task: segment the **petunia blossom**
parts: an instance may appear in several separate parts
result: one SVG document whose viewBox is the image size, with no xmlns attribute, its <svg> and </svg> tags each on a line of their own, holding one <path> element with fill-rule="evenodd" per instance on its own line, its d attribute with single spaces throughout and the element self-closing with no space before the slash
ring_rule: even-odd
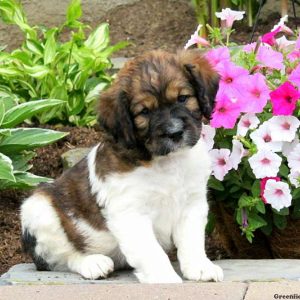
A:
<svg viewBox="0 0 300 300">
<path fill-rule="evenodd" d="M 272 129 L 271 132 L 271 137 L 273 141 L 280 141 L 291 142 L 295 139 L 296 132 L 300 125 L 300 123 L 299 119 L 294 116 L 273 116 L 272 118 L 268 120 L 269 127 Z"/>
<path fill-rule="evenodd" d="M 274 31 L 278 29 L 279 27 L 280 29 L 280 31 L 291 35 L 293 34 L 292 28 L 291 30 L 288 26 L 284 25 L 286 24 L 284 23 L 288 21 L 288 15 L 286 15 L 279 19 L 281 20 L 275 25 L 274 26 L 272 30 L 270 31 Z"/>
<path fill-rule="evenodd" d="M 243 147 L 242 143 L 239 141 L 234 139 L 232 142 L 232 151 L 230 157 L 231 162 L 232 164 L 232 168 L 236 170 L 238 169 L 238 165 L 239 165 L 242 159 L 246 154 L 247 153 L 245 149 Z"/>
<path fill-rule="evenodd" d="M 280 156 L 270 150 L 262 149 L 263 150 L 258 150 L 258 152 L 251 157 L 249 159 L 249 163 L 254 174 L 255 174 L 256 178 L 272 177 L 276 177 L 278 172 L 279 172 L 279 168 L 282 160 Z"/>
<path fill-rule="evenodd" d="M 287 183 L 281 181 L 277 181 L 272 179 L 269 179 L 266 183 L 264 193 L 263 195 L 268 204 L 270 204 L 275 210 L 279 211 L 283 208 L 291 206 L 292 197 L 291 192 Z"/>
<path fill-rule="evenodd" d="M 276 41 L 275 36 L 280 32 L 281 28 L 280 26 L 278 27 L 273 31 L 267 33 L 263 35 L 261 39 L 263 43 L 265 43 L 271 46 L 272 46 L 276 45 Z"/>
<path fill-rule="evenodd" d="M 300 59 L 300 49 L 296 49 L 298 48 L 295 49 L 287 55 L 287 58 L 292 62 L 296 61 L 296 60 Z"/>
<path fill-rule="evenodd" d="M 270 93 L 270 96 L 273 108 L 273 114 L 276 115 L 292 115 L 296 107 L 296 103 L 300 97 L 300 94 L 291 83 L 287 81 L 281 85 L 275 90 Z"/>
<path fill-rule="evenodd" d="M 245 13 L 245 11 L 236 11 L 232 10 L 229 8 L 225 8 L 220 12 L 216 12 L 215 15 L 223 21 L 227 22 L 225 23 L 227 28 L 231 28 L 235 20 L 242 20 Z"/>
<path fill-rule="evenodd" d="M 210 123 L 211 127 L 218 128 L 222 127 L 230 129 L 234 127 L 237 120 L 240 114 L 240 107 L 237 102 L 234 101 L 225 94 L 223 93 L 218 92 L 216 99 L 216 104 Z"/>
<path fill-rule="evenodd" d="M 212 66 L 216 67 L 221 63 L 225 61 L 230 61 L 230 53 L 228 47 L 217 47 L 219 48 L 214 48 L 208 51 L 205 55 L 205 56 Z"/>
<path fill-rule="evenodd" d="M 291 170 L 290 175 L 289 173 L 288 177 L 291 183 L 292 184 L 297 188 L 299 188 L 300 186 L 300 170 Z"/>
<path fill-rule="evenodd" d="M 249 129 L 253 129 L 257 128 L 257 127 L 260 122 L 256 115 L 252 113 L 247 113 L 241 117 L 239 123 L 238 121 L 237 130 L 237 135 L 244 137 L 247 133 Z"/>
<path fill-rule="evenodd" d="M 231 150 L 222 148 L 223 149 L 214 149 L 209 152 L 212 160 L 212 169 L 213 169 L 212 173 L 215 177 L 217 179 L 221 181 L 223 180 L 225 176 L 232 168 L 232 164 L 230 158 L 230 151 Z"/>
<path fill-rule="evenodd" d="M 300 87 L 300 65 L 298 65 L 291 73 L 288 78 L 288 80 L 295 84 L 299 89 Z"/>
<path fill-rule="evenodd" d="M 272 128 L 269 124 L 268 122 L 264 122 L 259 128 L 254 131 L 250 134 L 250 137 L 253 141 L 259 150 L 260 149 L 266 149 L 274 152 L 278 152 L 282 150 L 282 145 L 283 143 L 278 141 L 274 141 L 272 138 L 272 133 L 273 129 Z"/>
<path fill-rule="evenodd" d="M 240 99 L 243 97 L 241 88 L 241 86 L 247 78 L 249 74 L 248 70 L 244 69 L 245 68 L 240 67 L 229 61 L 223 61 L 223 62 L 219 64 L 216 68 L 220 76 L 221 76 L 219 86 L 219 92 L 226 95 L 231 98 L 235 98 Z"/>
<path fill-rule="evenodd" d="M 214 144 L 214 137 L 216 132 L 215 128 L 214 128 L 209 125 L 207 125 L 203 124 L 202 127 L 201 133 L 201 137 L 205 143 L 208 151 L 212 149 Z"/>
<path fill-rule="evenodd" d="M 265 177 L 260 180 L 260 196 L 263 202 L 266 203 L 267 203 L 267 201 L 264 196 L 265 186 L 266 184 L 269 179 L 272 179 L 276 181 L 280 181 L 280 177 Z"/>
<path fill-rule="evenodd" d="M 295 139 L 291 142 L 285 142 L 283 143 L 282 152 L 285 157 L 288 157 L 290 154 L 295 148 L 299 143 L 300 142 L 298 136 L 296 135 Z"/>
<path fill-rule="evenodd" d="M 288 165 L 290 169 L 295 170 L 300 170 L 300 144 L 298 144 L 288 156 L 287 158 L 288 162 Z"/>
<path fill-rule="evenodd" d="M 240 87 L 244 90 L 244 96 L 241 101 L 242 111 L 250 113 L 259 113 L 263 111 L 263 109 L 267 103 L 269 96 L 270 90 L 266 83 L 265 77 L 261 73 L 257 73 L 249 76 Z"/>
<path fill-rule="evenodd" d="M 199 33 L 203 25 L 201 24 L 199 24 L 196 30 L 191 36 L 190 38 L 184 47 L 184 49 L 186 49 L 193 45 L 198 45 L 206 47 L 210 45 L 210 43 L 205 39 L 200 36 Z"/>
<path fill-rule="evenodd" d="M 293 45 L 295 45 L 296 42 L 295 41 L 291 41 L 289 40 L 284 36 L 281 37 L 277 39 L 276 38 L 276 43 L 279 50 L 284 50 L 288 48 Z"/>
</svg>

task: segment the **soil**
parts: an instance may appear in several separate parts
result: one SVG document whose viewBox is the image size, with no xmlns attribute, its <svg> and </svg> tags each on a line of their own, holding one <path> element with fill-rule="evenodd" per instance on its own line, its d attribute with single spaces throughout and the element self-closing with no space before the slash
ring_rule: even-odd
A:
<svg viewBox="0 0 300 300">
<path fill-rule="evenodd" d="M 129 7 L 119 6 L 108 14 L 105 19 L 110 23 L 111 33 L 111 39 L 113 43 L 123 40 L 132 41 L 132 45 L 121 51 L 115 54 L 115 56 L 133 57 L 147 50 L 159 48 L 171 50 L 181 49 L 184 45 L 197 26 L 197 23 L 193 9 L 187 3 L 167 0 L 145 0 Z M 2 191 L 0 195 L 0 274 L 4 272 L 13 265 L 21 262 L 30 261 L 23 256 L 19 239 L 20 235 L 19 208 L 21 202 L 30 192 Z M 62 171 L 62 164 L 60 155 L 66 151 L 75 147 L 88 147 L 96 143 L 98 138 L 98 132 L 94 129 L 65 127 L 58 130 L 70 132 L 68 136 L 54 144 L 37 150 L 37 156 L 32 162 L 33 165 L 32 172 L 38 175 L 46 176 L 54 178 L 60 175 Z M 227 257 L 226 253 L 213 237 L 207 237 L 207 248 L 208 256 L 214 259 Z M 233 40 L 240 43 L 245 43 L 249 42 L 252 29 L 241 23 L 236 23 L 236 31 L 233 35 Z M 258 35 L 269 31 L 280 18 L 279 14 L 274 14 L 269 17 L 267 22 L 260 22 L 255 33 L 254 41 Z M 294 26 L 294 20 L 290 18 L 290 26 Z"/>
</svg>

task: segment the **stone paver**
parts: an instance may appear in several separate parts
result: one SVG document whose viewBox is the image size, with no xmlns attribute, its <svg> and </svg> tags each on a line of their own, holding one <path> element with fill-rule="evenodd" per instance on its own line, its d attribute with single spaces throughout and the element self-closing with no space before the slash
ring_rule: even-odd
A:
<svg viewBox="0 0 300 300">
<path fill-rule="evenodd" d="M 182 284 L 175 284 L 153 285 L 141 284 L 119 285 L 114 284 L 108 285 L 91 285 L 85 286 L 79 285 L 57 286 L 8 286 L 0 287 L 0 300 L 58 300 L 62 299 L 66 300 L 70 299 L 75 300 L 79 299 L 90 300 L 109 300 L 114 299 L 121 300 L 125 299 L 134 300 L 167 299 L 175 300 L 179 299 L 190 300 L 197 300 L 201 299 L 210 300 L 241 300 L 245 295 L 247 284 L 243 283 L 186 283 Z"/>
<path fill-rule="evenodd" d="M 262 299 L 263 300 L 286 299 L 300 299 L 300 282 L 290 281 L 284 282 L 259 282 L 251 283 L 248 288 L 244 300 L 258 300 Z"/>
<path fill-rule="evenodd" d="M 228 282 L 240 282 L 263 281 L 298 280 L 300 279 L 300 260 L 278 259 L 272 260 L 220 260 L 215 262 L 224 269 L 224 280 Z M 37 272 L 33 264 L 20 264 L 13 267 L 5 274 L 0 279 L 0 285 L 7 284 L 21 285 L 28 284 L 96 284 L 137 283 L 137 280 L 132 271 L 121 271 L 115 272 L 108 278 L 104 280 L 85 280 L 78 274 L 63 272 Z M 180 274 L 178 263 L 173 264 L 176 271 Z"/>
</svg>

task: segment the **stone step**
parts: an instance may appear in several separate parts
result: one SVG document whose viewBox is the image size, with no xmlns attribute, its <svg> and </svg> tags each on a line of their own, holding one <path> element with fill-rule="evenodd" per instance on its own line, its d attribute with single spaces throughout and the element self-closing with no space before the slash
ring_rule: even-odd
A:
<svg viewBox="0 0 300 300">
<path fill-rule="evenodd" d="M 263 281 L 278 281 L 285 280 L 300 281 L 300 260 L 285 259 L 261 260 L 218 260 L 216 263 L 224 269 L 224 282 L 240 282 Z M 78 274 L 63 272 L 56 272 L 36 271 L 34 264 L 20 264 L 14 266 L 6 273 L 0 277 L 0 285 L 36 285 L 43 284 L 58 285 L 81 284 L 133 284 L 138 282 L 136 278 L 131 270 L 121 271 L 114 272 L 109 278 L 100 280 L 85 280 Z M 178 263 L 174 263 L 175 269 L 180 275 Z"/>
</svg>

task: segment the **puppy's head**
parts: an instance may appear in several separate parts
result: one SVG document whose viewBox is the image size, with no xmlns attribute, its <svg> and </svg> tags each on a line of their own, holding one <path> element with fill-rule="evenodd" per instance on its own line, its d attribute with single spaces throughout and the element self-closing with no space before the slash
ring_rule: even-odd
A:
<svg viewBox="0 0 300 300">
<path fill-rule="evenodd" d="M 105 130 L 114 137 L 116 141 L 128 148 L 142 147 L 154 156 L 165 155 L 178 149 L 195 145 L 200 137 L 201 123 L 203 118 L 209 119 L 214 107 L 214 101 L 218 86 L 219 78 L 217 74 L 199 52 L 200 51 L 184 51 L 174 54 L 162 51 L 151 51 L 128 62 L 120 72 L 111 87 L 101 95 L 99 106 L 99 113 L 100 123 Z"/>
</svg>

